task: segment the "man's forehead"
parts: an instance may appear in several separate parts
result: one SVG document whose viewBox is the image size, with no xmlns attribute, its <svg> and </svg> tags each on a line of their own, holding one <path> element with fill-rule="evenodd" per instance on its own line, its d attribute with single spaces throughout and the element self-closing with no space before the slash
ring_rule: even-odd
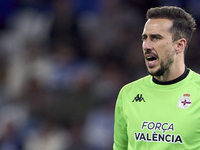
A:
<svg viewBox="0 0 200 150">
<path fill-rule="evenodd" d="M 173 22 L 171 20 L 162 18 L 158 18 L 154 19 L 155 18 L 151 19 L 148 19 L 146 23 L 145 22 L 145 26 L 150 26 L 155 27 L 153 26 L 158 27 L 170 28 L 172 26 Z"/>
<path fill-rule="evenodd" d="M 160 19 L 148 19 L 144 27 L 143 34 L 161 34 L 161 32 L 169 32 L 169 28 L 170 29 L 172 25 L 172 21 L 168 19 L 162 19 L 158 18 Z"/>
</svg>

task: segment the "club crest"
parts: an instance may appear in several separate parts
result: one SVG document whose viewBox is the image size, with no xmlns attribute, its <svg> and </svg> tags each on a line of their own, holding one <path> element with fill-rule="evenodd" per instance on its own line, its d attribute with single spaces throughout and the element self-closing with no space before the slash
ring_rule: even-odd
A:
<svg viewBox="0 0 200 150">
<path fill-rule="evenodd" d="M 187 94 L 183 94 L 183 97 L 180 97 L 178 102 L 177 109 L 179 107 L 183 109 L 184 109 L 188 108 L 191 104 L 192 102 L 191 101 L 190 94 L 186 93 Z"/>
</svg>

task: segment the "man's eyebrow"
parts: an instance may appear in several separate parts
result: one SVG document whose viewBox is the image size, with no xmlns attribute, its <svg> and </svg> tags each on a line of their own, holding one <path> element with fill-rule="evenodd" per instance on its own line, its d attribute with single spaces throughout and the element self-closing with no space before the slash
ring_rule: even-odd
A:
<svg viewBox="0 0 200 150">
<path fill-rule="evenodd" d="M 153 37 L 164 37 L 162 35 L 158 34 L 151 34 L 148 36 Z M 147 37 L 147 34 L 142 34 L 142 37 Z"/>
<path fill-rule="evenodd" d="M 148 36 L 146 34 L 142 34 L 141 37 L 143 38 Z"/>
<path fill-rule="evenodd" d="M 150 34 L 150 36 L 155 36 L 162 37 L 162 35 L 158 34 Z"/>
</svg>

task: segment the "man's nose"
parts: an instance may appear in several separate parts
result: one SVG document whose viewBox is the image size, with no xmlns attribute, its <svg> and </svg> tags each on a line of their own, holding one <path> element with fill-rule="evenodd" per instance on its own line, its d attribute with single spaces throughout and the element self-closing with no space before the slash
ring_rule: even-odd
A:
<svg viewBox="0 0 200 150">
<path fill-rule="evenodd" d="M 150 39 L 148 37 L 145 41 L 144 40 L 142 45 L 144 50 L 151 49 L 152 49 L 152 43 Z"/>
</svg>

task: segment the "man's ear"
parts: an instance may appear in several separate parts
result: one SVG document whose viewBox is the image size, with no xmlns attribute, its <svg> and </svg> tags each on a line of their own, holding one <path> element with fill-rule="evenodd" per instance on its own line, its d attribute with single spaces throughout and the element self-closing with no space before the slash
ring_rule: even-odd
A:
<svg viewBox="0 0 200 150">
<path fill-rule="evenodd" d="M 185 38 L 182 38 L 176 41 L 176 54 L 183 52 L 184 52 L 184 51 L 186 47 L 187 42 Z"/>
</svg>

